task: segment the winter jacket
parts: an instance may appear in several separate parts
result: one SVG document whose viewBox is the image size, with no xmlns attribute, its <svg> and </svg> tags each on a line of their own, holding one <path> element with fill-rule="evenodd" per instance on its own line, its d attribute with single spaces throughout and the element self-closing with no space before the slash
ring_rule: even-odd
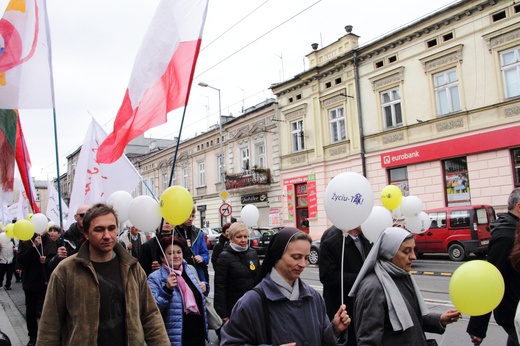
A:
<svg viewBox="0 0 520 346">
<path fill-rule="evenodd" d="M 63 235 L 61 238 L 63 240 L 63 244 L 66 248 L 69 256 L 78 252 L 84 240 L 84 236 L 82 232 L 78 227 L 77 222 L 72 224 L 69 228 Z"/>
<path fill-rule="evenodd" d="M 209 263 L 209 252 L 204 237 L 204 233 L 196 227 L 192 225 L 190 229 L 185 229 L 181 226 L 176 226 L 174 230 L 174 235 L 179 237 L 185 240 L 189 239 L 191 244 L 190 251 L 191 252 L 189 257 L 185 257 L 185 260 L 196 268 L 199 277 L 203 281 L 209 282 L 209 275 L 207 267 Z M 201 264 L 197 263 L 190 257 L 198 255 L 202 257 L 203 261 Z M 209 285 L 208 288 L 209 291 Z"/>
<path fill-rule="evenodd" d="M 89 242 L 85 241 L 78 253 L 63 260 L 52 273 L 45 300 L 39 327 L 37 345 L 97 345 L 100 303 L 98 279 L 89 255 Z M 127 345 L 143 345 L 145 341 L 149 345 L 169 345 L 168 337 L 159 311 L 150 290 L 145 273 L 136 261 L 120 244 L 115 244 L 114 251 L 120 260 L 121 282 L 125 292 L 126 330 Z"/>
<path fill-rule="evenodd" d="M 268 275 L 256 286 L 264 291 L 266 296 L 270 323 L 272 332 L 271 345 L 279 345 L 294 342 L 298 345 L 337 345 L 337 340 L 334 333 L 332 324 L 327 316 L 324 301 L 320 294 L 302 281 L 298 279 L 300 296 L 298 300 L 291 301 L 283 295 L 280 290 Z M 250 290 L 236 303 L 229 320 L 221 329 L 221 345 L 263 345 L 268 344 L 264 314 L 261 297 L 256 291 Z"/>
<path fill-rule="evenodd" d="M 128 252 L 129 253 L 138 258 L 143 244 L 147 242 L 146 236 L 142 233 L 140 231 L 137 235 L 137 236 L 140 241 L 140 243 L 139 247 L 134 248 L 131 250 L 127 250 Z M 131 234 L 129 231 L 125 231 L 119 238 L 119 241 L 122 246 L 126 249 L 131 242 Z M 133 255 L 136 254 L 137 256 Z"/>
<path fill-rule="evenodd" d="M 413 326 L 403 331 L 394 331 L 390 322 L 387 302 L 383 288 L 377 276 L 372 272 L 362 280 L 358 289 L 355 301 L 355 317 L 354 319 L 358 346 L 369 345 L 394 346 L 392 345 L 407 346 L 426 346 L 425 330 L 427 332 L 442 334 L 445 330 L 440 323 L 440 313 L 431 312 L 427 315 L 420 317 L 419 306 L 410 305 L 406 297 L 404 300 L 414 324 Z M 399 291 L 413 292 L 410 285 L 404 282 L 408 277 L 402 277 L 394 278 Z"/>
<path fill-rule="evenodd" d="M 46 237 L 41 237 L 42 245 L 36 249 L 31 241 L 31 240 L 20 242 L 19 249 L 17 256 L 17 261 L 16 268 L 22 270 L 22 285 L 24 291 L 29 291 L 40 292 L 46 290 L 48 278 L 47 273 L 47 268 L 46 264 L 40 262 L 40 257 L 42 253 L 42 247 L 45 248 L 49 239 Z"/>
<path fill-rule="evenodd" d="M 244 252 L 238 252 L 232 249 L 230 244 L 226 244 L 223 251 L 220 255 L 215 268 L 215 277 L 214 282 L 215 288 L 214 305 L 217 312 L 221 318 L 228 318 L 234 305 L 242 297 L 244 293 L 251 289 L 255 286 L 255 278 L 260 266 L 258 256 L 255 250 L 250 248 Z"/>
<path fill-rule="evenodd" d="M 504 278 L 505 290 L 502 300 L 494 312 L 495 321 L 501 326 L 514 330 L 514 320 L 516 308 L 520 300 L 520 273 L 514 270 L 509 258 L 515 241 L 515 231 L 516 225 L 519 220 L 513 213 L 500 213 L 495 221 L 491 225 L 491 238 L 488 247 L 488 262 L 496 266 Z M 491 313 L 483 315 L 471 317 L 467 329 L 468 334 L 482 338 L 485 338 Z"/>
<path fill-rule="evenodd" d="M 183 312 L 183 305 L 181 293 L 177 285 L 171 294 L 165 288 L 166 280 L 169 274 L 168 269 L 163 267 L 151 273 L 148 278 L 148 282 L 154 298 L 163 317 L 166 328 L 171 345 L 182 345 Z M 206 336 L 208 340 L 208 330 L 206 308 L 204 295 L 199 286 L 198 281 L 194 274 L 194 270 L 193 266 L 189 266 L 185 260 L 183 260 L 183 273 L 186 273 L 193 284 L 199 290 L 194 294 L 199 294 L 202 299 L 202 303 L 199 307 L 199 311 L 203 311 Z"/>
</svg>

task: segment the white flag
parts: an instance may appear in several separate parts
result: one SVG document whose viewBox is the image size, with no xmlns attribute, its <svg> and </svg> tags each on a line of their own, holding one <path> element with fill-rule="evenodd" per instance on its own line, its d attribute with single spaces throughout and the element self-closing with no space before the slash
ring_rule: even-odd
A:
<svg viewBox="0 0 520 346">
<path fill-rule="evenodd" d="M 106 202 L 112 193 L 119 191 L 126 191 L 132 193 L 142 178 L 135 168 L 125 155 L 116 161 L 110 164 L 101 164 L 96 161 L 96 156 L 99 145 L 103 142 L 107 135 L 98 123 L 92 119 L 80 152 L 75 173 L 74 180 L 69 207 L 70 212 L 67 219 L 67 226 L 75 222 L 73 217 L 79 207 L 84 204 L 91 205 L 102 202 Z"/>
<path fill-rule="evenodd" d="M 25 219 L 28 214 L 29 216 L 30 210 L 29 206 L 30 204 L 29 199 L 28 199 L 21 182 L 19 180 L 15 180 L 15 189 L 18 188 L 19 192 L 18 202 L 13 204 L 8 207 L 8 214 L 9 214 L 8 218 L 11 220 L 21 220 Z"/>
<path fill-rule="evenodd" d="M 61 225 L 60 221 L 59 202 L 58 197 L 59 199 L 58 193 L 51 180 L 47 181 L 48 198 L 47 209 L 45 215 L 52 221 L 57 225 Z M 69 210 L 63 199 L 61 199 L 62 217 L 66 220 Z"/>
</svg>

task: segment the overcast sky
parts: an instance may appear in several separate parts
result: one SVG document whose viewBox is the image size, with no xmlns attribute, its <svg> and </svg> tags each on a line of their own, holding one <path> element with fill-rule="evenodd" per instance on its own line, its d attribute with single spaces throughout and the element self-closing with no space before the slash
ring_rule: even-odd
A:
<svg viewBox="0 0 520 346">
<path fill-rule="evenodd" d="M 366 43 L 456 1 L 452 0 L 419 1 L 415 0 L 374 1 L 324 0 L 210 0 L 202 44 L 181 138 L 188 138 L 218 122 L 218 93 L 214 90 L 197 86 L 202 81 L 221 90 L 223 115 L 239 115 L 242 110 L 273 96 L 269 89 L 269 85 L 291 78 L 309 66 L 305 56 L 312 51 L 311 44 L 315 42 L 321 47 L 331 44 L 345 34 L 344 25 L 353 25 L 353 33 L 360 36 L 360 45 Z M 47 4 L 51 32 L 60 169 L 60 175 L 66 171 L 66 157 L 82 144 L 92 115 L 109 134 L 126 89 L 136 55 L 159 0 L 50 0 Z M 22 124 L 33 166 L 30 174 L 40 180 L 56 177 L 53 123 L 53 110 L 20 110 Z M 178 135 L 181 111 L 169 113 L 168 124 L 147 131 L 146 136 L 171 139 Z M 0 0 L 0 7 L 2 14 L 9 0 Z"/>
</svg>

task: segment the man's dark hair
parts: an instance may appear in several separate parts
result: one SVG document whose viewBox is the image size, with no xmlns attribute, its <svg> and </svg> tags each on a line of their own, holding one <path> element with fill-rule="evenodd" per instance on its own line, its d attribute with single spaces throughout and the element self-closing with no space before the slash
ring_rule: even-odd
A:
<svg viewBox="0 0 520 346">
<path fill-rule="evenodd" d="M 118 225 L 118 218 L 117 213 L 113 207 L 102 203 L 98 203 L 89 208 L 86 212 L 83 218 L 83 232 L 87 234 L 90 227 L 91 221 L 97 217 L 109 214 L 113 214 L 116 220 L 116 225 Z"/>
</svg>

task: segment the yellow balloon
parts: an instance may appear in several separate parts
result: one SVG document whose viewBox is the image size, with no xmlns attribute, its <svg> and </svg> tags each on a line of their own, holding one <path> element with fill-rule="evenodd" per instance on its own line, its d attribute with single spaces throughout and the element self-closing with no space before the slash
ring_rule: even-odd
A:
<svg viewBox="0 0 520 346">
<path fill-rule="evenodd" d="M 4 231 L 8 237 L 12 238 L 16 237 L 14 235 L 14 224 L 10 223 L 6 225 Z"/>
<path fill-rule="evenodd" d="M 402 200 L 402 192 L 400 188 L 394 185 L 387 185 L 381 192 L 381 203 L 382 203 L 384 207 L 392 211 L 393 210 L 397 208 L 401 204 Z"/>
<path fill-rule="evenodd" d="M 191 215 L 193 207 L 193 198 L 188 190 L 181 186 L 171 186 L 162 193 L 160 200 L 160 211 L 163 218 L 170 224 L 175 226 L 184 223 Z"/>
<path fill-rule="evenodd" d="M 491 263 L 481 260 L 474 260 L 465 263 L 455 270 L 450 280 L 449 289 L 450 298 L 455 307 L 460 313 L 472 316 L 478 316 L 483 315 L 492 311 L 498 306 L 502 299 L 505 291 L 505 286 L 503 278 L 499 270 Z"/>
<path fill-rule="evenodd" d="M 19 239 L 24 241 L 27 240 L 31 239 L 34 234 L 35 227 L 34 226 L 30 221 L 26 220 L 18 220 L 14 225 L 14 236 Z"/>
<path fill-rule="evenodd" d="M 34 214 L 33 213 L 29 213 L 26 217 L 25 219 L 30 221 L 32 217 Z"/>
</svg>

